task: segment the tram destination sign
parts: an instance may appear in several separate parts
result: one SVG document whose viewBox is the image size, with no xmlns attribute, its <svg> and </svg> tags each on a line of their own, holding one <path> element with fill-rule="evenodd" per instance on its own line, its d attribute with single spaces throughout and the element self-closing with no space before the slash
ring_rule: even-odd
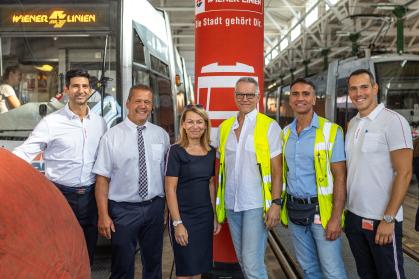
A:
<svg viewBox="0 0 419 279">
<path fill-rule="evenodd" d="M 15 31 L 83 31 L 106 30 L 110 30 L 110 14 L 108 5 L 100 5 L 90 6 L 82 5 L 78 7 L 70 6 L 51 6 L 47 7 L 33 6 L 28 6 L 23 7 L 1 6 L 0 11 L 0 31 L 6 32 Z"/>
</svg>

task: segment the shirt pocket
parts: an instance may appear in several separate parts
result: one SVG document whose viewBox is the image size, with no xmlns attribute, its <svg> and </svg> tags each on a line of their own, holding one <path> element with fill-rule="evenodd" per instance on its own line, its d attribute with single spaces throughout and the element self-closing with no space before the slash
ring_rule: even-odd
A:
<svg viewBox="0 0 419 279">
<path fill-rule="evenodd" d="M 163 144 L 151 144 L 151 146 L 152 156 L 153 160 L 158 161 L 162 161 L 164 156 L 164 148 Z"/>
<path fill-rule="evenodd" d="M 383 134 L 377 133 L 366 133 L 364 137 L 362 148 L 361 147 L 362 152 L 371 153 L 375 152 L 386 151 L 387 149 L 387 145 L 386 140 Z"/>
<path fill-rule="evenodd" d="M 246 140 L 245 146 L 245 150 L 250 152 L 254 153 L 255 150 L 254 145 L 254 137 L 253 135 L 249 135 Z"/>
</svg>

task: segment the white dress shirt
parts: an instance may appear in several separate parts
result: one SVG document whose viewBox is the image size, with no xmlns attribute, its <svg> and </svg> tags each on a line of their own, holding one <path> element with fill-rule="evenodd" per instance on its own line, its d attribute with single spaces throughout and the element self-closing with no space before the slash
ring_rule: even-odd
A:
<svg viewBox="0 0 419 279">
<path fill-rule="evenodd" d="M 101 136 L 106 132 L 107 127 L 103 118 L 89 111 L 82 121 L 79 117 L 70 110 L 68 104 L 61 109 L 44 117 L 38 124 L 24 143 L 20 146 L 14 149 L 13 153 L 30 163 L 39 153 L 43 151 L 43 157 L 45 164 L 45 173 L 48 179 L 54 182 L 71 187 L 77 187 L 90 185 L 95 182 L 95 176 L 92 172 L 93 165 L 95 161 Z"/>
<path fill-rule="evenodd" d="M 103 137 L 100 144 L 98 156 L 92 172 L 110 179 L 108 199 L 118 202 L 139 202 L 143 201 L 139 195 L 139 187 L 138 182 L 139 174 L 139 170 L 138 166 L 139 162 L 138 145 L 137 138 L 138 138 L 137 125 L 127 118 L 123 122 L 110 129 Z M 158 196 L 164 197 L 164 158 L 170 144 L 168 134 L 160 127 L 149 122 L 145 122 L 146 127 L 142 132 L 144 140 L 147 168 L 148 196 L 143 200 L 148 200 Z"/>
<path fill-rule="evenodd" d="M 347 209 L 359 216 L 372 219 L 381 220 L 385 211 L 391 196 L 393 183 L 395 175 L 391 160 L 390 152 L 395 150 L 407 148 L 413 149 L 410 127 L 406 119 L 399 114 L 391 110 L 385 108 L 383 104 L 379 104 L 368 116 L 360 118 L 359 112 L 349 123 L 345 144 L 347 159 L 347 168 L 348 172 L 347 179 Z M 399 221 L 403 221 L 403 211 L 401 206 L 395 217 Z"/>
<path fill-rule="evenodd" d="M 256 155 L 254 147 L 254 131 L 256 123 L 257 110 L 256 109 L 246 115 L 238 142 L 234 132 L 239 126 L 237 117 L 228 136 L 225 151 L 225 167 L 226 175 L 225 204 L 226 208 L 235 211 L 243 211 L 263 207 L 262 186 L 262 182 L 257 164 Z M 282 146 L 280 136 L 281 129 L 279 125 L 276 121 L 272 121 L 268 131 L 268 139 L 270 150 L 270 157 L 272 158 L 280 154 Z M 277 174 L 282 175 L 279 169 Z"/>
</svg>

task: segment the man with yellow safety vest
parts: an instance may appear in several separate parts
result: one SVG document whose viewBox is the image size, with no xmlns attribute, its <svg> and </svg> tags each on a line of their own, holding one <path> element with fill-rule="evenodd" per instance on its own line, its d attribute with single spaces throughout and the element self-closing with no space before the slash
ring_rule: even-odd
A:
<svg viewBox="0 0 419 279">
<path fill-rule="evenodd" d="M 224 121 L 220 126 L 218 148 L 220 163 L 216 208 L 218 222 L 222 223 L 227 216 L 228 223 L 236 253 L 244 275 L 246 279 L 268 279 L 264 260 L 267 238 L 267 231 L 279 223 L 281 175 L 281 144 L 280 137 L 281 129 L 276 121 L 258 112 L 256 108 L 259 100 L 258 83 L 254 78 L 244 77 L 238 80 L 235 87 L 235 101 L 239 110 L 238 114 Z"/>
<path fill-rule="evenodd" d="M 314 111 L 316 100 L 315 85 L 306 79 L 297 79 L 291 85 L 289 103 L 295 115 L 294 121 L 283 130 L 281 134 L 283 146 L 282 150 L 283 158 L 282 166 L 283 172 L 283 180 L 282 199 L 284 204 L 281 211 L 281 222 L 290 228 L 297 259 L 304 272 L 304 278 L 347 278 L 341 253 L 341 234 L 343 222 L 343 211 L 346 195 L 346 173 L 343 134 L 341 127 L 317 115 Z"/>
</svg>

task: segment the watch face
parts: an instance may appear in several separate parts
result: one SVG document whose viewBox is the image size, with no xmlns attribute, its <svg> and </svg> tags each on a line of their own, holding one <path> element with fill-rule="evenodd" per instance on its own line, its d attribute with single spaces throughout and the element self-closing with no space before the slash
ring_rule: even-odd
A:
<svg viewBox="0 0 419 279">
<path fill-rule="evenodd" d="M 390 223 L 394 222 L 394 217 L 393 217 L 389 215 L 384 215 L 386 216 L 383 216 L 384 221 L 388 223 Z"/>
</svg>

